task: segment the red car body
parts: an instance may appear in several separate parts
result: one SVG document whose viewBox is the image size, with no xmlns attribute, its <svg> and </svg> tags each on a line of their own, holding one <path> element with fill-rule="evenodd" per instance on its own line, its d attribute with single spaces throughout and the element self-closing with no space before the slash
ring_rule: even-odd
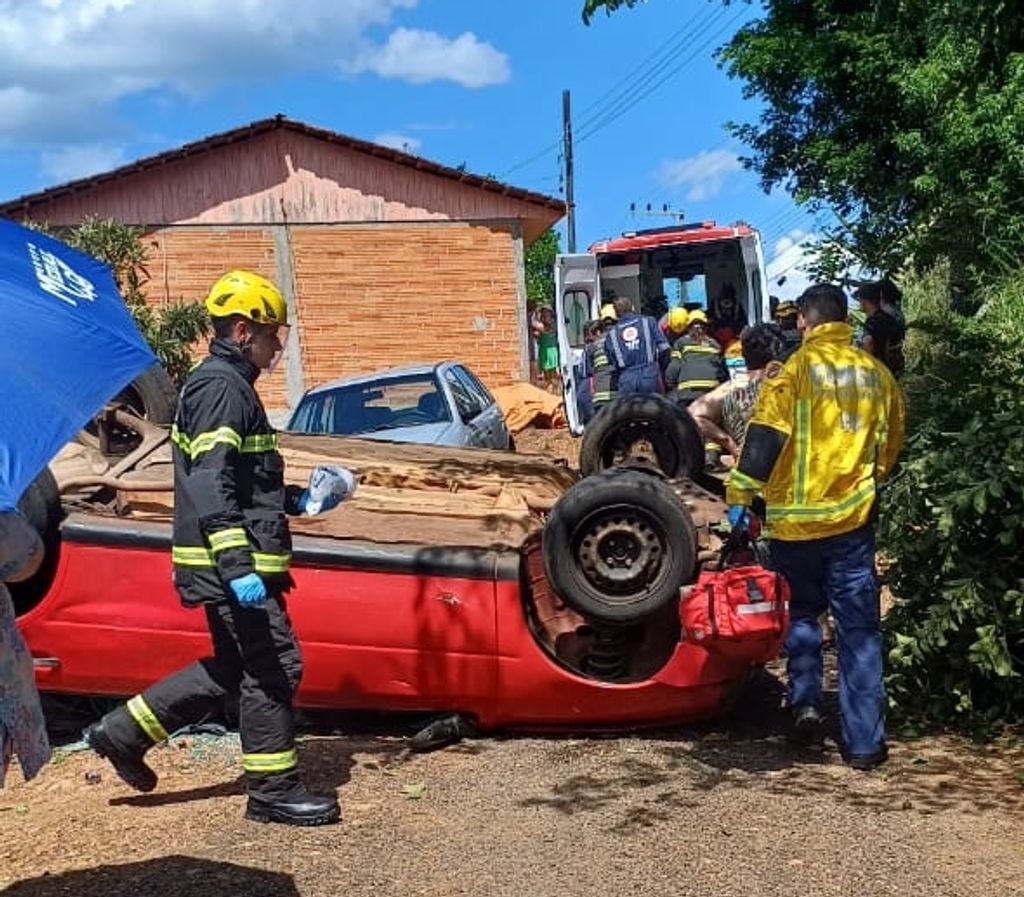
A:
<svg viewBox="0 0 1024 897">
<path fill-rule="evenodd" d="M 538 556 L 524 552 L 390 545 L 298 536 L 295 540 L 293 570 L 296 586 L 288 595 L 288 608 L 304 651 L 305 670 L 296 703 L 301 707 L 411 711 L 459 711 L 472 717 L 482 729 L 554 727 L 564 729 L 662 724 L 711 716 L 723 709 L 752 664 L 718 656 L 697 645 L 678 640 L 669 644 L 664 664 L 646 679 L 621 683 L 599 681 L 569 667 L 550 648 L 537 607 L 558 607 L 537 571 Z M 210 650 L 203 611 L 183 608 L 171 583 L 169 523 L 73 515 L 65 522 L 56 576 L 46 596 L 18 620 L 36 662 L 37 680 L 42 690 L 97 695 L 131 695 Z"/>
</svg>

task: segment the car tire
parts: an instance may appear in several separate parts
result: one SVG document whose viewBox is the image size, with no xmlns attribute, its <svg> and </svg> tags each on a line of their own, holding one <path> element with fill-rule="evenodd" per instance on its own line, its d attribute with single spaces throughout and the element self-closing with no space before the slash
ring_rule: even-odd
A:
<svg viewBox="0 0 1024 897">
<path fill-rule="evenodd" d="M 57 483 L 49 468 L 44 468 L 30 484 L 18 502 L 18 511 L 35 530 L 43 542 L 45 553 L 41 568 L 30 578 L 20 582 L 7 584 L 14 603 L 16 614 L 24 613 L 36 604 L 46 593 L 52 583 L 56 569 L 60 545 L 60 525 L 63 518 L 63 512 Z"/>
<path fill-rule="evenodd" d="M 577 482 L 562 496 L 551 511 L 543 533 L 543 556 L 545 572 L 553 589 L 567 605 L 591 621 L 623 626 L 645 620 L 679 599 L 679 588 L 694 578 L 697 548 L 695 526 L 686 507 L 662 479 L 643 472 L 622 469 L 605 471 Z"/>
<path fill-rule="evenodd" d="M 616 400 L 604 406 L 585 428 L 580 449 L 580 469 L 583 477 L 618 466 L 649 466 L 659 470 L 668 478 L 699 477 L 703 472 L 705 462 L 704 443 L 696 423 L 683 407 L 659 395 L 636 395 Z M 651 447 L 651 452 L 638 458 L 632 451 L 643 443 Z"/>
<path fill-rule="evenodd" d="M 113 398 L 112 402 L 124 404 L 150 422 L 158 424 L 171 424 L 177 408 L 178 392 L 171 377 L 159 363 L 151 366 Z"/>
</svg>

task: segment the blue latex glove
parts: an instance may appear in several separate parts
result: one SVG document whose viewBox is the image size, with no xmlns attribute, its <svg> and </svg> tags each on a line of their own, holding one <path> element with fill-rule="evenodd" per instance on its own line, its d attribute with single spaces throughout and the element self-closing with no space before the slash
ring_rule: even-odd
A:
<svg viewBox="0 0 1024 897">
<path fill-rule="evenodd" d="M 229 584 L 237 599 L 239 604 L 244 607 L 255 607 L 263 604 L 267 596 L 266 587 L 261 577 L 255 573 L 251 573 L 231 580 Z"/>
<path fill-rule="evenodd" d="M 727 518 L 734 533 L 740 534 L 745 532 L 749 529 L 751 516 L 749 509 L 745 506 L 741 505 L 732 505 L 728 507 Z"/>
</svg>

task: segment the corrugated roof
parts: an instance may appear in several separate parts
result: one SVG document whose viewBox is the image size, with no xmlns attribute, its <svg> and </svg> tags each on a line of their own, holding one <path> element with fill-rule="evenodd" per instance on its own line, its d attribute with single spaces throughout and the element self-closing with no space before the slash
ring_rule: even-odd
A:
<svg viewBox="0 0 1024 897">
<path fill-rule="evenodd" d="M 560 199 L 509 185 L 490 178 L 473 174 L 394 149 L 277 115 L 151 156 L 136 161 L 107 172 L 76 180 L 0 203 L 0 215 L 10 217 L 21 215 L 37 204 L 70 194 L 79 192 L 141 172 L 279 129 L 288 130 L 374 156 L 408 167 L 522 201 L 565 213 L 565 202 Z"/>
</svg>

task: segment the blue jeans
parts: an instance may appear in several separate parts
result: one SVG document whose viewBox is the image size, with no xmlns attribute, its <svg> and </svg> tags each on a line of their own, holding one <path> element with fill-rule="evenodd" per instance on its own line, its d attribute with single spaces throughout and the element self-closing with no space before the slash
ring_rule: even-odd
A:
<svg viewBox="0 0 1024 897">
<path fill-rule="evenodd" d="M 885 740 L 882 641 L 880 625 L 879 591 L 875 571 L 875 540 L 873 527 L 869 525 L 849 533 L 813 541 L 792 542 L 773 540 L 770 545 L 773 565 L 791 584 L 790 625 L 785 641 L 790 707 L 820 703 L 822 684 L 822 637 L 818 617 L 826 610 L 831 610 L 837 641 L 839 669 L 839 698 L 843 737 L 848 754 L 871 754 L 880 749 Z"/>
<path fill-rule="evenodd" d="M 664 393 L 660 368 L 657 363 L 622 368 L 619 373 L 618 386 L 618 396 L 623 397 L 632 395 L 643 394 Z"/>
</svg>

